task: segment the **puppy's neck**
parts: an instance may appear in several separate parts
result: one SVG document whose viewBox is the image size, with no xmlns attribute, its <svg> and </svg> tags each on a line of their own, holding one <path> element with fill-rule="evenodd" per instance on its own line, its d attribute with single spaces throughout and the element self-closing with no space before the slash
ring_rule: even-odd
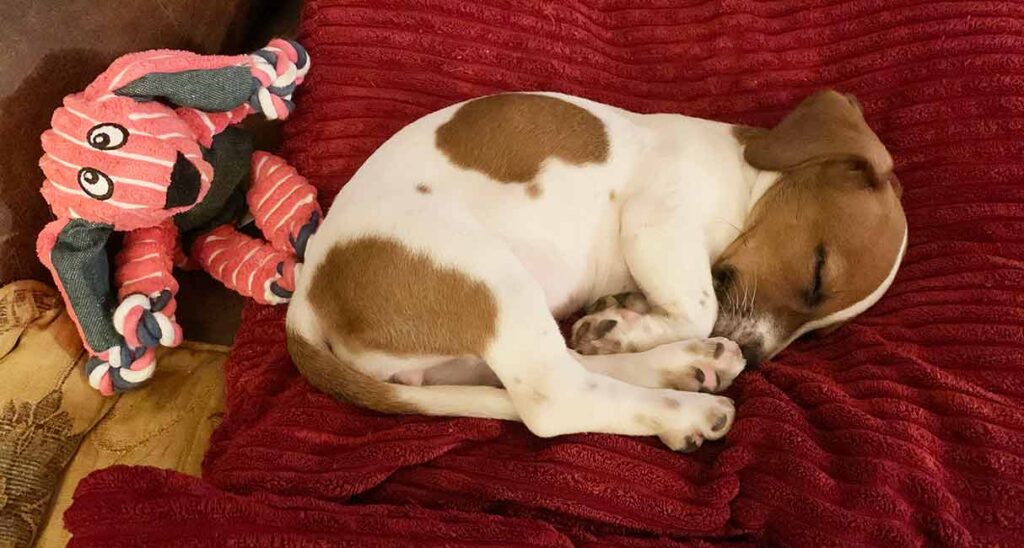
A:
<svg viewBox="0 0 1024 548">
<path fill-rule="evenodd" d="M 756 204 L 765 194 L 781 177 L 782 173 L 774 171 L 759 170 L 750 166 L 744 162 L 745 168 L 745 183 L 748 185 L 749 191 L 746 213 L 747 218 Z"/>
</svg>

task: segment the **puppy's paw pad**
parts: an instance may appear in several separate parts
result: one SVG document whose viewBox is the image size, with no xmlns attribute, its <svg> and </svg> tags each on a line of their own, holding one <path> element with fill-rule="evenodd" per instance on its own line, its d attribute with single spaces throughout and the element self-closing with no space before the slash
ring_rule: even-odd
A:
<svg viewBox="0 0 1024 548">
<path fill-rule="evenodd" d="M 731 399 L 717 396 L 698 396 L 702 399 L 698 405 L 688 405 L 670 397 L 665 400 L 674 399 L 677 403 L 666 407 L 679 413 L 676 417 L 667 416 L 646 422 L 655 426 L 661 441 L 673 450 L 687 453 L 692 452 L 702 446 L 705 441 L 712 441 L 722 438 L 731 429 L 735 415 L 735 408 Z"/>
<path fill-rule="evenodd" d="M 584 314 L 589 315 L 594 314 L 609 309 L 616 308 L 620 308 L 632 311 L 641 314 L 646 314 L 651 311 L 651 307 L 643 293 L 639 292 L 625 292 L 617 294 L 605 296 L 592 303 L 584 309 Z"/>
<path fill-rule="evenodd" d="M 600 354 L 613 354 L 634 351 L 629 338 L 629 332 L 631 328 L 640 317 L 638 313 L 619 308 L 610 308 L 581 318 L 574 326 L 571 341 L 571 347 L 578 352 L 589 355 Z"/>
<path fill-rule="evenodd" d="M 707 411 L 701 424 L 701 430 L 704 437 L 710 440 L 716 440 L 722 438 L 731 428 L 735 418 L 735 407 L 734 403 L 731 399 L 723 397 L 715 397 L 713 403 Z"/>
<path fill-rule="evenodd" d="M 660 354 L 655 358 L 662 373 L 663 387 L 680 390 L 714 393 L 725 391 L 746 365 L 740 349 L 734 342 L 721 338 L 687 341 L 665 345 L 654 350 Z"/>
</svg>

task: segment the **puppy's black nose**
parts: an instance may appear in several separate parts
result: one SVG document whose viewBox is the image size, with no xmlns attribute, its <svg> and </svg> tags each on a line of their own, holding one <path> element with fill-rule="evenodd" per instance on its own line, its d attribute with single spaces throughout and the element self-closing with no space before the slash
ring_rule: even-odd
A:
<svg viewBox="0 0 1024 548">
<path fill-rule="evenodd" d="M 716 293 L 720 293 L 728 289 L 735 282 L 736 276 L 736 269 L 732 266 L 728 264 L 723 264 L 714 267 L 712 270 L 713 283 Z"/>
<path fill-rule="evenodd" d="M 761 362 L 764 358 L 764 354 L 762 346 L 760 343 L 748 343 L 740 345 L 740 349 L 743 356 L 746 361 L 745 369 L 755 369 L 759 367 Z"/>
<path fill-rule="evenodd" d="M 201 178 L 198 170 L 183 154 L 179 152 L 171 173 L 170 184 L 167 191 L 164 209 L 187 206 L 194 204 L 198 198 L 201 184 Z"/>
</svg>

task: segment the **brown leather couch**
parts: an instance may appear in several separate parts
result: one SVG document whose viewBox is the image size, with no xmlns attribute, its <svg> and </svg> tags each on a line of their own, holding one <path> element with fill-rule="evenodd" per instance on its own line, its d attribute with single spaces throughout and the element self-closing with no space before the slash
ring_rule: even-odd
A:
<svg viewBox="0 0 1024 548">
<path fill-rule="evenodd" d="M 49 117 L 65 95 L 82 89 L 114 59 L 127 52 L 156 48 L 186 49 L 203 53 L 236 53 L 259 48 L 271 35 L 288 33 L 297 17 L 299 1 L 251 0 L 143 0 L 123 1 L 53 0 L 7 0 L 0 24 L 0 209 L 0 286 L 21 278 L 50 282 L 50 275 L 38 261 L 34 251 L 36 234 L 52 217 L 38 191 L 42 176 L 37 164 L 41 151 L 38 135 L 49 125 Z M 223 317 L 236 317 L 242 301 L 201 274 L 183 274 L 179 318 L 188 337 L 222 343 L 229 342 L 233 332 L 231 322 L 225 327 Z M 230 311 L 226 314 L 209 315 L 209 310 Z M 273 142 L 272 134 L 261 140 Z"/>
</svg>

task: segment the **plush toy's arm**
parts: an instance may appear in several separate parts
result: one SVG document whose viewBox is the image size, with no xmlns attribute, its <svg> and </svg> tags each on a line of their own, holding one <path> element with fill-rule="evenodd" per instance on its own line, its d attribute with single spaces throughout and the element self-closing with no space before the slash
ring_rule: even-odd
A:
<svg viewBox="0 0 1024 548">
<path fill-rule="evenodd" d="M 117 286 L 120 303 L 113 314 L 113 325 L 131 347 L 177 346 L 182 341 L 182 333 L 174 318 L 178 285 L 172 274 L 173 264 L 178 241 L 178 231 L 171 220 L 160 225 L 126 232 L 121 250 L 116 258 L 115 282 Z"/>
<path fill-rule="evenodd" d="M 310 67 L 309 56 L 298 42 L 276 38 L 265 47 L 251 54 L 244 67 L 234 66 L 206 70 L 200 79 L 193 70 L 177 73 L 148 75 L 117 92 L 124 95 L 160 95 L 172 98 L 171 102 L 181 106 L 175 112 L 190 125 L 202 146 L 210 147 L 213 136 L 223 131 L 227 126 L 240 123 L 251 113 L 261 113 L 269 120 L 286 119 L 294 108 L 292 95 L 297 86 L 302 83 Z"/>
<path fill-rule="evenodd" d="M 49 269 L 85 344 L 90 354 L 97 356 L 123 344 L 123 339 L 114 329 L 111 319 L 111 312 L 116 301 L 110 283 L 110 270 L 106 248 L 112 229 L 110 225 L 90 222 L 80 219 L 59 219 L 48 224 L 42 231 L 37 240 L 37 253 L 42 263 Z"/>
</svg>

